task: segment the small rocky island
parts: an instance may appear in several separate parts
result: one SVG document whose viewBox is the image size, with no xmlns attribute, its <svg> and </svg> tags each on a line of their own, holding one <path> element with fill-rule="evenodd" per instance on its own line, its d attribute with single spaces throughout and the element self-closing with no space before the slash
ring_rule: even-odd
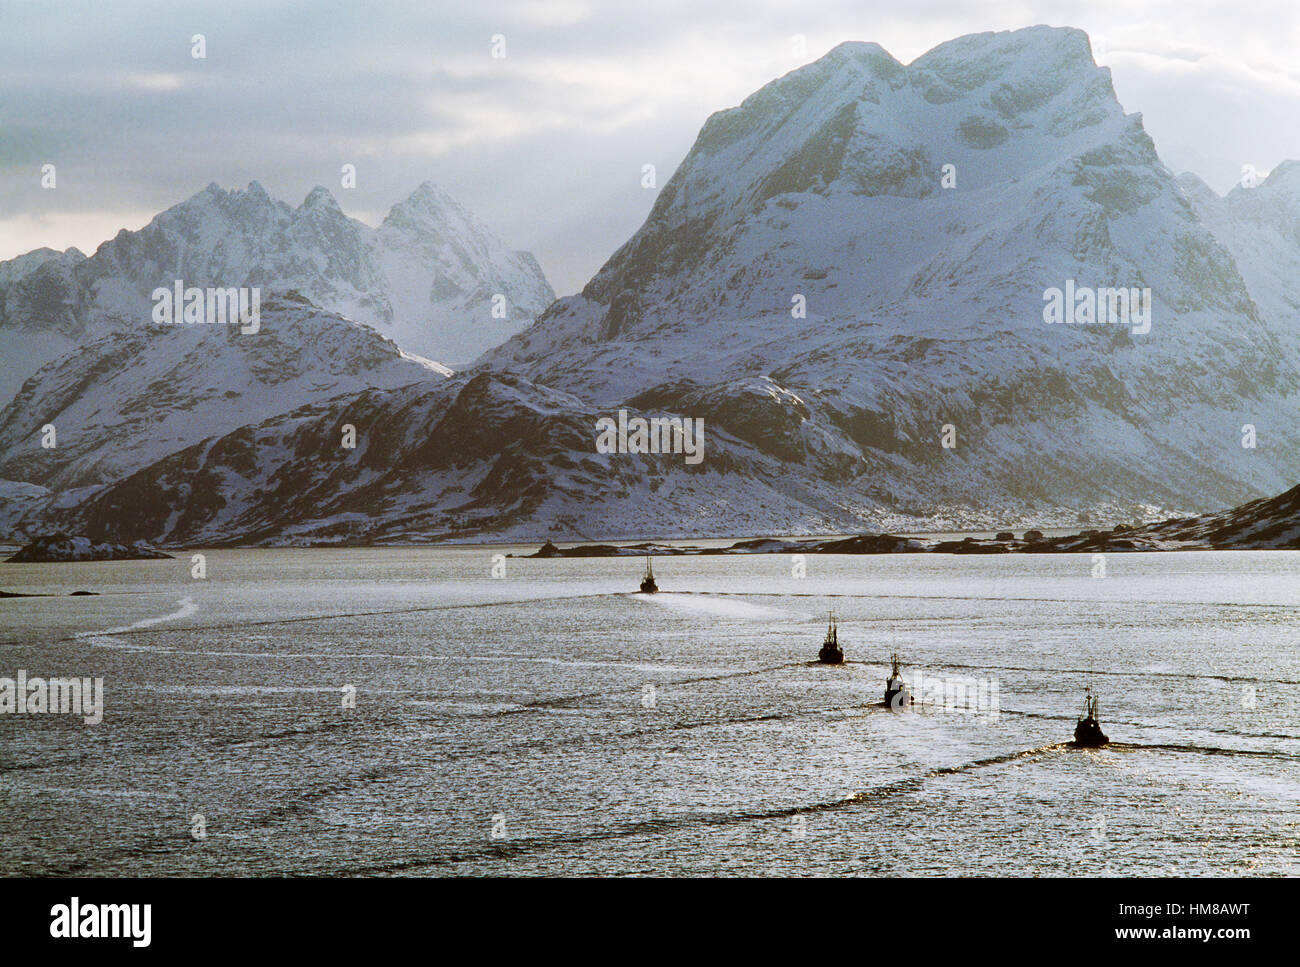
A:
<svg viewBox="0 0 1300 967">
<path fill-rule="evenodd" d="M 72 536 L 61 532 L 39 537 L 7 559 L 6 563 L 44 563 L 127 560 L 169 559 L 173 556 L 140 541 L 126 544 L 107 542 L 97 543 L 84 536 Z"/>
</svg>

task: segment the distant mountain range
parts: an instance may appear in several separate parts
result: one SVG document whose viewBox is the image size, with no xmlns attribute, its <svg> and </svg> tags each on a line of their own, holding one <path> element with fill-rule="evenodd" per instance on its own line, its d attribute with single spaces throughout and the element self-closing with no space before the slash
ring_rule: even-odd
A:
<svg viewBox="0 0 1300 967">
<path fill-rule="evenodd" d="M 83 349 L 39 373 L 0 418 L 0 527 L 21 535 L 50 525 L 99 539 L 200 543 L 429 540 L 452 537 L 623 538 L 1118 523 L 1216 510 L 1286 489 L 1300 476 L 1300 164 L 1282 164 L 1261 184 L 1219 197 L 1192 176 L 1175 177 L 1161 162 L 1139 116 L 1124 114 L 1082 31 L 1039 27 L 958 38 L 903 66 L 876 44 L 847 43 L 710 118 L 643 224 L 578 295 L 554 302 L 533 261 L 487 241 L 457 205 L 425 186 L 374 231 L 345 218 L 321 188 L 294 211 L 261 193 L 207 191 L 88 258 L 45 251 L 0 265 L 0 339 L 56 334 Z M 228 332 L 94 339 L 96 325 L 141 330 L 157 275 L 232 286 L 274 276 L 288 292 L 266 312 L 267 339 Z M 597 453 L 595 422 L 618 412 L 705 420 L 705 460 L 693 467 L 676 454 Z M 1052 291 L 1115 297 L 1123 289 L 1133 314 L 1106 324 L 1045 321 Z M 466 373 L 450 376 L 396 349 L 426 357 L 487 350 Z M 67 453 L 38 452 L 39 426 L 63 420 Z M 498 329 L 486 310 L 495 291 L 506 291 L 513 316 Z M 344 423 L 359 431 L 354 451 L 337 444 Z"/>
<path fill-rule="evenodd" d="M 226 191 L 214 185 L 162 213 L 139 231 L 122 231 L 88 258 L 74 248 L 62 253 L 44 248 L 0 264 L 0 352 L 5 358 L 0 396 L 8 403 L 24 381 L 42 365 L 106 333 L 142 331 L 150 321 L 152 290 L 179 280 L 193 287 L 261 287 L 263 298 L 295 292 L 320 307 L 372 327 L 410 352 L 439 361 L 465 363 L 528 325 L 555 297 L 533 255 L 510 250 L 444 191 L 427 182 L 394 207 L 376 230 L 344 214 L 327 188 L 315 187 L 297 209 L 272 198 L 256 181 L 245 190 Z M 503 296 L 504 319 L 492 316 L 494 295 Z"/>
</svg>

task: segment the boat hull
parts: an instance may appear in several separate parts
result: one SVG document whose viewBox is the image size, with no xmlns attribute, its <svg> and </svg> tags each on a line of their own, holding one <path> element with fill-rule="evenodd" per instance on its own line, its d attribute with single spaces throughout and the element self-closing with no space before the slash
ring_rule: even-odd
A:
<svg viewBox="0 0 1300 967">
<path fill-rule="evenodd" d="M 1109 740 L 1095 720 L 1091 719 L 1083 719 L 1078 722 L 1075 729 L 1073 746 L 1084 748 L 1098 748 L 1108 744 Z"/>
<path fill-rule="evenodd" d="M 905 687 L 900 689 L 887 689 L 882 705 L 888 708 L 895 709 L 900 709 L 912 705 L 912 697 L 909 691 Z"/>
</svg>

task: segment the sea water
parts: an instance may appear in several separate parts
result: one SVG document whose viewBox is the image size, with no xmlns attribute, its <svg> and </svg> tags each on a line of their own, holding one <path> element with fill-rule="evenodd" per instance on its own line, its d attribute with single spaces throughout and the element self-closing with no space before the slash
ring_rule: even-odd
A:
<svg viewBox="0 0 1300 967">
<path fill-rule="evenodd" d="M 0 677 L 103 679 L 103 721 L 54 712 L 0 714 L 0 874 L 131 875 L 1275 875 L 1300 873 L 1300 555 L 1288 552 L 1107 554 L 1101 574 L 1090 555 L 807 556 L 802 569 L 787 555 L 658 557 L 659 595 L 637 595 L 642 559 L 520 559 L 535 547 L 204 550 L 204 578 L 194 578 L 190 551 L 170 561 L 0 566 L 0 588 L 50 596 L 0 599 Z M 894 651 L 907 678 L 984 682 L 997 709 L 935 706 L 896 712 L 878 708 Z M 1097 691 L 1110 748 L 1078 751 L 1069 742 L 1088 685 Z M 814 665 L 831 609 L 837 617 L 845 666 Z"/>
</svg>

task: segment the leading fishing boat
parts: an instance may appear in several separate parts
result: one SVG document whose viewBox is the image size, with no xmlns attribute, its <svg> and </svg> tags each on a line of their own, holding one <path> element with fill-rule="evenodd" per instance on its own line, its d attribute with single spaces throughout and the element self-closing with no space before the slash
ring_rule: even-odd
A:
<svg viewBox="0 0 1300 967">
<path fill-rule="evenodd" d="M 640 587 L 641 593 L 656 593 L 658 590 L 653 574 L 651 562 L 651 558 L 647 555 L 646 560 L 646 572 Z"/>
</svg>

